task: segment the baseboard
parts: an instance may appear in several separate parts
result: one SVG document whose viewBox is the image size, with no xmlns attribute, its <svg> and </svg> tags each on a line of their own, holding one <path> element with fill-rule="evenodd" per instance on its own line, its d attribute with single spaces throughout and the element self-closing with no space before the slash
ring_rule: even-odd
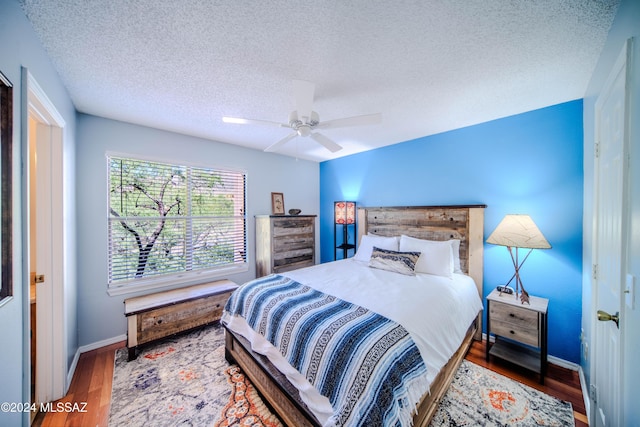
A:
<svg viewBox="0 0 640 427">
<path fill-rule="evenodd" d="M 89 351 L 94 350 L 127 340 L 126 333 L 118 336 L 110 338 L 89 344 L 80 347 L 78 350 L 79 353 L 84 353 Z"/>
<path fill-rule="evenodd" d="M 94 350 L 113 344 L 123 341 L 127 340 L 126 334 L 118 336 L 93 343 L 79 347 L 76 352 L 73 359 L 70 367 L 67 373 L 64 394 L 66 395 L 71 384 L 81 354 L 89 351 Z"/>
<path fill-rule="evenodd" d="M 64 394 L 66 395 L 70 386 L 79 360 L 80 354 L 81 354 L 79 349 L 78 349 L 75 354 L 70 367 L 67 374 L 65 389 Z"/>
<path fill-rule="evenodd" d="M 571 370 L 576 371 L 580 371 L 580 365 L 554 356 L 548 355 L 548 362 L 561 367 Z M 495 342 L 495 336 L 490 336 L 490 342 Z M 482 334 L 483 341 L 486 341 L 487 338 L 485 333 Z"/>
<path fill-rule="evenodd" d="M 592 426 L 590 417 L 591 415 L 590 407 L 589 388 L 586 382 L 586 378 L 583 370 L 581 365 L 578 370 L 579 376 L 585 407 L 585 411 L 588 419 L 588 424 Z"/>
<path fill-rule="evenodd" d="M 548 356 L 548 362 L 567 369 L 575 371 L 579 371 L 580 367 L 578 364 L 553 356 Z"/>
</svg>

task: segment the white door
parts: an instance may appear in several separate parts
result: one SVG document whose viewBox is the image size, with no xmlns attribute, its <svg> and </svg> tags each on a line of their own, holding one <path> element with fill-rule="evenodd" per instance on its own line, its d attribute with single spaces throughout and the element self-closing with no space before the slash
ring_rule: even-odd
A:
<svg viewBox="0 0 640 427">
<path fill-rule="evenodd" d="M 626 74 L 627 43 L 624 47 L 595 105 L 596 139 L 595 182 L 595 228 L 594 305 L 594 346 L 592 360 L 593 403 L 592 421 L 597 426 L 620 426 L 622 421 L 621 394 L 624 378 L 621 370 L 622 338 L 618 322 L 619 317 L 623 316 L 622 294 L 625 253 L 625 204 L 627 167 L 626 138 L 625 134 L 627 117 L 626 98 Z"/>
<path fill-rule="evenodd" d="M 42 282 L 36 284 L 36 363 L 35 402 L 48 402 L 63 397 L 67 389 L 67 354 L 65 334 L 64 262 L 63 177 L 63 130 L 64 122 L 44 93 L 30 75 L 27 75 L 29 98 L 28 113 L 30 122 L 29 131 L 29 155 L 35 149 L 35 171 L 29 171 L 30 178 L 35 180 L 35 185 L 29 185 L 29 191 L 36 192 L 34 197 L 28 196 L 34 205 L 29 208 L 35 212 L 35 230 L 29 230 L 37 235 L 33 242 L 29 241 L 29 253 L 35 252 L 35 266 L 30 265 L 28 269 L 45 278 Z"/>
<path fill-rule="evenodd" d="M 35 150 L 35 179 L 35 203 L 31 206 L 35 211 L 35 265 L 33 269 L 37 277 L 42 278 L 36 281 L 36 333 L 36 399 L 38 403 L 52 401 L 51 359 L 47 349 L 51 348 L 53 339 L 52 326 L 48 320 L 50 316 L 49 302 L 53 297 L 52 281 L 51 232 L 52 228 L 50 211 L 51 201 L 50 180 L 50 132 L 48 126 L 37 123 L 31 128 L 35 133 L 30 135 L 34 143 L 31 148 Z"/>
</svg>

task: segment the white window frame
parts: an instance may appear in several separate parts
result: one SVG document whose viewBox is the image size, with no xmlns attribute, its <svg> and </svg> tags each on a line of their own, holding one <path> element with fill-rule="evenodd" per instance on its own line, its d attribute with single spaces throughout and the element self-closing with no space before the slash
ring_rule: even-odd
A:
<svg viewBox="0 0 640 427">
<path fill-rule="evenodd" d="M 106 157 L 106 182 L 107 210 L 106 227 L 107 273 L 109 269 L 109 254 L 111 242 L 109 223 L 112 219 L 109 213 L 110 201 L 109 202 L 110 178 L 109 162 L 111 158 L 119 158 L 193 168 L 213 169 L 225 172 L 239 173 L 244 175 L 244 235 L 245 255 L 243 263 L 237 263 L 206 269 L 179 272 L 135 279 L 113 282 L 107 277 L 108 287 L 107 291 L 109 295 L 119 295 L 180 285 L 187 285 L 206 282 L 249 271 L 249 257 L 247 252 L 248 244 L 247 205 L 247 187 L 248 175 L 246 171 L 226 167 L 198 164 L 190 162 L 160 159 L 151 157 L 111 152 L 107 152 Z"/>
</svg>

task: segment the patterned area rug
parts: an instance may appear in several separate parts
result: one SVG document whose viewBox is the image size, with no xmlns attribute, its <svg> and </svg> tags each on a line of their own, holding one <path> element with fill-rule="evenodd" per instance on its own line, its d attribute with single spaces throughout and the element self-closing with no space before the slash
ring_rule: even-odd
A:
<svg viewBox="0 0 640 427">
<path fill-rule="evenodd" d="M 249 426 L 280 427 L 280 422 L 264 404 L 251 383 L 237 366 L 228 364 L 224 358 L 224 331 L 217 325 L 190 333 L 166 339 L 154 345 L 144 347 L 135 360 L 127 363 L 127 349 L 119 349 L 116 354 L 109 424 L 114 427 L 157 426 Z M 465 360 L 459 369 L 430 426 L 574 426 L 572 404 L 562 401 L 476 365 Z"/>
<path fill-rule="evenodd" d="M 280 425 L 278 420 L 264 405 L 253 387 L 236 366 L 229 365 L 224 358 L 224 332 L 222 327 L 216 325 L 174 337 L 168 338 L 155 344 L 143 347 L 136 360 L 127 363 L 127 349 L 121 349 L 116 352 L 109 423 L 111 427 L 164 426 L 227 426 L 234 425 L 275 427 Z"/>
<path fill-rule="evenodd" d="M 222 411 L 220 419 L 216 422 L 215 427 L 246 426 L 258 427 L 262 426 L 267 427 L 283 427 L 277 416 L 273 415 L 270 411 L 263 403 L 260 397 L 254 387 L 238 366 L 232 364 L 225 372 L 228 376 L 228 381 L 232 389 L 230 396 L 230 400 Z"/>
<path fill-rule="evenodd" d="M 571 403 L 563 401 L 470 362 L 463 360 L 431 423 L 432 427 L 441 426 L 575 426 Z"/>
</svg>

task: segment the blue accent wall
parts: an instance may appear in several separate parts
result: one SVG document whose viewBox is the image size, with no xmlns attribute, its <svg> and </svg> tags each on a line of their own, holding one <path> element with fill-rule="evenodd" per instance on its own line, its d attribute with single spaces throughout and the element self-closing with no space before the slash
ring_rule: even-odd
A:
<svg viewBox="0 0 640 427">
<path fill-rule="evenodd" d="M 549 299 L 549 354 L 578 364 L 580 359 L 580 340 L 582 280 L 583 151 L 583 104 L 581 99 L 505 118 L 320 163 L 320 214 L 321 262 L 333 261 L 333 202 L 337 200 L 354 200 L 361 206 L 485 204 L 485 240 L 506 214 L 515 213 L 529 214 L 553 247 L 549 250 L 534 250 L 521 271 L 524 286 L 530 294 Z M 506 282 L 514 272 L 506 247 L 484 244 L 484 297 L 498 285 Z"/>
</svg>

